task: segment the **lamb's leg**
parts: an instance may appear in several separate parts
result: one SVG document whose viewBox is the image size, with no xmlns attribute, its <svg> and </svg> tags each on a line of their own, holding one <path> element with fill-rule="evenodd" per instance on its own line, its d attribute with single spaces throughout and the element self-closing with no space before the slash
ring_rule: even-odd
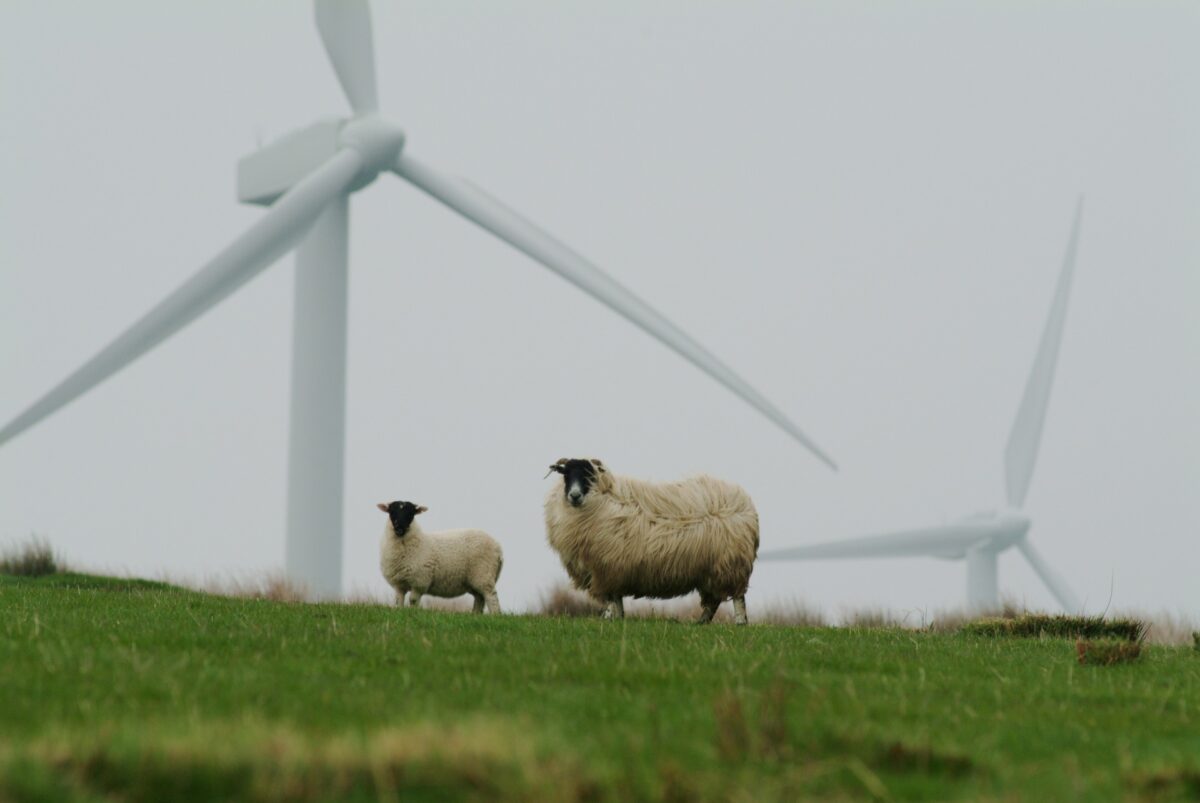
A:
<svg viewBox="0 0 1200 803">
<path fill-rule="evenodd" d="M 744 595 L 734 597 L 733 603 L 735 618 L 736 625 L 748 625 L 748 620 Z"/>
<path fill-rule="evenodd" d="M 721 602 L 720 598 L 707 596 L 702 594 L 701 597 L 702 610 L 696 624 L 706 624 L 711 622 Z"/>
<path fill-rule="evenodd" d="M 419 607 L 422 596 L 422 592 L 414 590 L 410 592 L 409 601 L 409 607 Z"/>
<path fill-rule="evenodd" d="M 482 614 L 484 610 L 484 597 L 480 594 L 472 592 L 472 594 L 474 601 L 472 612 L 476 614 Z"/>
</svg>

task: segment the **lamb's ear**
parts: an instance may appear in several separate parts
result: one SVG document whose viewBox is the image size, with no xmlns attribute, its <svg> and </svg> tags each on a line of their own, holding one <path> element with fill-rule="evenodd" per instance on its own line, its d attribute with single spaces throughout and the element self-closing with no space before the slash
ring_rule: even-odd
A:
<svg viewBox="0 0 1200 803">
<path fill-rule="evenodd" d="M 421 513 L 427 512 L 428 508 L 424 506 L 418 506 L 415 510 L 414 515 L 419 514 L 423 514 Z"/>
<path fill-rule="evenodd" d="M 389 511 L 389 503 L 378 503 L 377 508 L 383 512 L 388 513 Z"/>
</svg>

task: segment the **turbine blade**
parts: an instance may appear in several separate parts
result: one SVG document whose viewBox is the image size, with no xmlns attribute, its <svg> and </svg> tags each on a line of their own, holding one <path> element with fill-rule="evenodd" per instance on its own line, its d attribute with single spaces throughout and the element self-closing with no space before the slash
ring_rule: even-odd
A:
<svg viewBox="0 0 1200 803">
<path fill-rule="evenodd" d="M 316 23 L 327 54 L 355 114 L 374 112 L 378 107 L 371 19 L 367 0 L 315 0 Z"/>
<path fill-rule="evenodd" d="M 1 445 L 80 396 L 170 336 L 223 299 L 293 247 L 331 200 L 345 191 L 362 167 L 362 159 L 354 150 L 345 150 L 337 154 L 279 198 L 264 216 L 183 284 L 98 353 L 0 430 Z"/>
<path fill-rule="evenodd" d="M 1026 538 L 1022 538 L 1017 544 L 1018 548 L 1052 594 L 1067 613 L 1081 613 L 1082 607 L 1078 600 L 1062 578 L 1055 572 L 1051 568 Z"/>
<path fill-rule="evenodd" d="M 967 522 L 912 529 L 881 535 L 866 536 L 797 547 L 759 552 L 758 559 L 770 561 L 781 560 L 836 559 L 882 557 L 909 557 L 914 556 L 959 557 L 969 548 L 987 540 L 997 534 L 991 522 Z"/>
<path fill-rule="evenodd" d="M 1051 392 L 1062 337 L 1075 261 L 1082 213 L 1083 201 L 1081 197 L 1077 204 L 1073 226 L 1050 310 L 1040 344 L 1006 448 L 1005 459 L 1007 497 L 1010 505 L 1020 507 L 1025 501 L 1034 469 Z"/>
<path fill-rule="evenodd" d="M 776 407 L 706 349 L 650 306 L 594 265 L 528 220 L 468 182 L 440 173 L 402 153 L 394 169 L 396 173 L 447 206 L 532 258 L 606 305 L 691 362 L 741 398 L 798 441 L 829 466 L 836 470 L 835 462 Z"/>
</svg>

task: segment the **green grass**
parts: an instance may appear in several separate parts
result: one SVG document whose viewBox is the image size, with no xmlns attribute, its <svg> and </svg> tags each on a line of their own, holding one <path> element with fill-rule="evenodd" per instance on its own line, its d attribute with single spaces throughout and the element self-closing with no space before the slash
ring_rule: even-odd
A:
<svg viewBox="0 0 1200 803">
<path fill-rule="evenodd" d="M 1072 640 L 1000 638 L 891 629 L 698 626 L 663 620 L 606 621 L 526 616 L 485 617 L 373 606 L 308 605 L 218 597 L 144 581 L 57 574 L 38 578 L 0 576 L 0 800 L 541 800 L 1040 799 L 1044 800 L 1189 799 L 1200 777 L 1200 662 L 1189 647 L 1144 646 L 1138 662 L 1081 667 Z"/>
</svg>

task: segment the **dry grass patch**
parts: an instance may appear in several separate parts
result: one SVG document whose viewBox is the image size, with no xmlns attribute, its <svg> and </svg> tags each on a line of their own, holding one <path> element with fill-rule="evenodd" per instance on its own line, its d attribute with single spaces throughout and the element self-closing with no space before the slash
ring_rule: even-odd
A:
<svg viewBox="0 0 1200 803">
<path fill-rule="evenodd" d="M 421 725 L 323 737 L 307 734 L 284 726 L 255 723 L 203 725 L 186 734 L 164 734 L 151 727 L 85 737 L 44 738 L 29 745 L 4 745 L 0 750 L 0 799 L 122 800 L 127 801 L 200 800 L 292 801 L 441 799 L 574 801 L 587 798 L 594 786 L 571 757 L 545 751 L 528 739 L 527 730 L 505 723 L 480 720 L 453 725 Z"/>
<path fill-rule="evenodd" d="M 962 776 L 975 770 L 974 762 L 967 756 L 950 752 L 937 751 L 928 746 L 916 746 L 897 741 L 882 749 L 875 763 L 881 767 L 900 772 L 916 772 L 945 774 L 952 776 Z"/>
<path fill-rule="evenodd" d="M 1126 779 L 1126 785 L 1138 793 L 1137 798 L 1152 800 L 1200 800 L 1200 769 L 1192 768 L 1173 768 L 1149 772 L 1144 772 L 1131 775 Z"/>
<path fill-rule="evenodd" d="M 1080 664 L 1108 666 L 1120 663 L 1127 663 L 1137 660 L 1142 654 L 1142 641 L 1128 641 L 1111 639 L 1097 640 L 1089 640 L 1079 639 L 1076 644 L 1077 659 Z"/>
<path fill-rule="evenodd" d="M 0 574 L 7 575 L 32 577 L 58 574 L 66 570 L 61 560 L 44 538 L 33 536 L 27 541 L 9 546 L 0 551 Z"/>
<path fill-rule="evenodd" d="M 1101 616 L 1082 616 L 1035 614 L 1025 614 L 1012 618 L 985 618 L 965 623 L 960 631 L 969 635 L 988 637 L 1001 637 L 1103 639 L 1116 639 L 1131 642 L 1141 642 L 1149 626 L 1145 621 L 1129 618 L 1106 619 Z"/>
</svg>

